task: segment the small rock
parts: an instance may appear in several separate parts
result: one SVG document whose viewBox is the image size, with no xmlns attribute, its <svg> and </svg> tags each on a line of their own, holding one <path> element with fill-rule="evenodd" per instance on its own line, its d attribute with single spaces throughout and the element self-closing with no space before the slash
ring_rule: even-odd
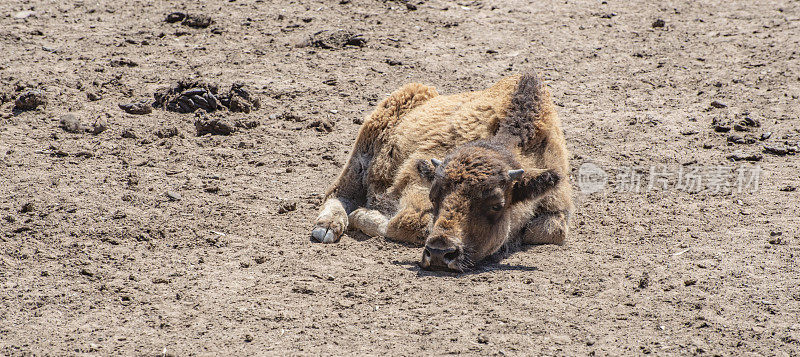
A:
<svg viewBox="0 0 800 357">
<path fill-rule="evenodd" d="M 307 287 L 303 286 L 297 286 L 292 288 L 292 292 L 303 294 L 312 295 L 316 292 L 315 291 Z"/>
<path fill-rule="evenodd" d="M 89 131 L 92 135 L 97 135 L 107 130 L 108 126 L 107 122 L 103 119 L 97 119 L 92 125 L 92 126 Z"/>
<path fill-rule="evenodd" d="M 641 289 L 645 289 L 649 286 L 650 282 L 649 275 L 647 272 L 644 272 L 638 283 L 638 288 Z"/>
<path fill-rule="evenodd" d="M 157 277 L 152 279 L 152 283 L 155 284 L 167 284 L 171 283 L 171 280 L 167 278 L 161 277 Z"/>
<path fill-rule="evenodd" d="M 406 2 L 406 8 L 411 11 L 417 10 L 417 6 L 409 2 Z"/>
<path fill-rule="evenodd" d="M 787 185 L 785 186 L 780 188 L 779 190 L 783 192 L 792 192 L 796 191 L 796 187 L 791 185 Z"/>
<path fill-rule="evenodd" d="M 228 107 L 231 112 L 238 112 L 249 113 L 260 108 L 260 100 L 249 92 L 244 84 L 238 83 L 234 83 L 231 88 L 228 94 L 221 97 L 220 100 L 222 105 Z"/>
<path fill-rule="evenodd" d="M 784 146 L 772 145 L 764 145 L 763 149 L 765 153 L 773 154 L 774 155 L 783 156 L 789 154 L 789 150 L 785 147 Z"/>
<path fill-rule="evenodd" d="M 762 141 L 764 141 L 768 139 L 772 136 L 772 132 L 766 132 L 761 134 L 760 139 Z"/>
<path fill-rule="evenodd" d="M 258 120 L 238 119 L 240 120 L 236 120 L 235 125 L 237 128 L 248 129 L 252 129 L 257 127 L 261 124 Z"/>
<path fill-rule="evenodd" d="M 718 119 L 714 119 L 712 122 L 712 127 L 714 131 L 722 133 L 728 132 L 732 129 L 731 128 L 730 124 Z"/>
<path fill-rule="evenodd" d="M 284 214 L 296 210 L 296 207 L 297 203 L 293 201 L 283 201 L 285 202 L 281 202 L 278 211 L 279 214 Z"/>
<path fill-rule="evenodd" d="M 197 118 L 195 121 L 196 135 L 201 136 L 206 134 L 219 135 L 232 135 L 237 129 L 234 123 L 227 119 L 220 117 L 209 117 L 202 111 L 198 111 L 196 116 Z"/>
<path fill-rule="evenodd" d="M 82 151 L 75 153 L 75 157 L 90 158 L 94 156 L 94 155 L 92 152 L 88 151 Z"/>
<path fill-rule="evenodd" d="M 25 213 L 32 212 L 35 210 L 35 206 L 33 202 L 27 202 L 23 204 L 19 212 L 21 213 Z"/>
<path fill-rule="evenodd" d="M 138 137 L 136 133 L 131 129 L 124 129 L 121 134 L 122 138 L 137 139 Z"/>
<path fill-rule="evenodd" d="M 488 344 L 489 342 L 489 338 L 486 336 L 482 334 L 479 334 L 477 338 L 477 342 L 481 344 Z"/>
<path fill-rule="evenodd" d="M 347 299 L 342 299 L 337 301 L 338 305 L 342 307 L 342 308 L 349 309 L 356 305 L 357 303 L 354 301 Z"/>
<path fill-rule="evenodd" d="M 79 133 L 84 131 L 85 129 L 81 122 L 77 118 L 74 114 L 66 114 L 61 116 L 60 123 L 60 127 L 65 131 L 71 133 Z"/>
<path fill-rule="evenodd" d="M 567 335 L 552 335 L 551 337 L 551 341 L 556 344 L 563 345 L 571 343 L 571 338 Z"/>
<path fill-rule="evenodd" d="M 665 21 L 662 19 L 656 19 L 651 25 L 652 28 L 661 28 L 665 27 Z"/>
<path fill-rule="evenodd" d="M 152 113 L 152 106 L 146 101 L 141 101 L 139 102 L 130 103 L 124 104 L 119 104 L 119 108 L 130 114 L 140 115 L 144 115 Z"/>
<path fill-rule="evenodd" d="M 698 133 L 698 131 L 690 129 L 688 129 L 680 132 L 682 135 L 687 136 L 693 135 Z"/>
<path fill-rule="evenodd" d="M 12 231 L 14 233 L 20 233 L 33 230 L 29 227 L 26 227 L 25 226 L 17 228 Z"/>
<path fill-rule="evenodd" d="M 69 153 L 52 144 L 51 144 L 49 148 L 52 152 L 52 155 L 58 157 L 65 157 L 69 156 Z"/>
<path fill-rule="evenodd" d="M 178 129 L 175 127 L 164 127 L 166 128 L 162 128 L 155 131 L 155 135 L 160 138 L 168 138 L 173 137 L 178 135 Z"/>
<path fill-rule="evenodd" d="M 747 115 L 740 121 L 740 125 L 748 127 L 754 127 L 756 128 L 761 126 L 760 121 L 751 117 Z"/>
<path fill-rule="evenodd" d="M 82 275 L 89 277 L 93 277 L 95 274 L 95 273 L 87 268 L 82 268 L 79 273 Z"/>
<path fill-rule="evenodd" d="M 769 243 L 773 245 L 780 245 L 785 244 L 786 241 L 781 237 L 779 236 L 774 236 L 768 240 Z"/>
<path fill-rule="evenodd" d="M 86 93 L 87 99 L 90 101 L 97 101 L 102 99 L 103 97 L 101 96 L 103 95 L 98 92 L 95 92 L 91 91 Z"/>
<path fill-rule="evenodd" d="M 326 49 L 338 49 L 350 46 L 362 47 L 366 45 L 367 40 L 360 34 L 356 34 L 346 30 L 341 29 L 337 30 L 323 30 L 315 33 L 306 41 L 305 45 Z"/>
<path fill-rule="evenodd" d="M 24 11 L 20 11 L 13 14 L 12 17 L 16 19 L 24 19 L 29 17 L 35 15 L 35 13 L 34 11 L 26 10 Z"/>
<path fill-rule="evenodd" d="M 172 191 L 166 191 L 166 195 L 169 199 L 171 201 L 178 201 L 182 199 L 182 197 L 179 193 Z"/>
<path fill-rule="evenodd" d="M 334 123 L 333 123 L 327 119 L 322 118 L 324 119 L 319 119 L 315 120 L 307 126 L 310 128 L 314 128 L 316 131 L 321 132 L 325 132 L 329 133 L 332 132 L 334 125 Z"/>
<path fill-rule="evenodd" d="M 761 154 L 756 153 L 748 154 L 741 151 L 738 151 L 734 153 L 727 156 L 728 159 L 734 161 L 761 161 L 763 157 L 762 156 Z"/>
<path fill-rule="evenodd" d="M 690 278 L 685 280 L 684 283 L 685 286 L 691 286 L 696 284 L 698 280 Z"/>
<path fill-rule="evenodd" d="M 182 26 L 183 25 L 194 28 L 206 28 L 212 24 L 213 24 L 213 20 L 210 16 L 194 14 L 187 14 L 185 18 L 182 22 Z"/>
<path fill-rule="evenodd" d="M 732 134 L 728 136 L 727 141 L 731 143 L 744 144 L 744 138 L 739 135 L 735 134 Z"/>
<path fill-rule="evenodd" d="M 244 339 L 245 342 L 249 343 L 253 341 L 254 339 L 252 335 L 250 334 L 245 334 Z"/>
<path fill-rule="evenodd" d="M 137 67 L 139 64 L 133 60 L 122 58 L 118 59 L 114 59 L 110 61 L 111 68 L 112 67 Z"/>
<path fill-rule="evenodd" d="M 170 23 L 174 23 L 183 21 L 187 16 L 185 13 L 181 12 L 175 12 L 168 14 L 166 17 L 165 22 Z"/>
<path fill-rule="evenodd" d="M 749 135 L 749 134 L 743 137 L 739 135 L 735 134 L 732 134 L 728 136 L 727 141 L 731 143 L 740 144 L 752 144 L 756 142 L 755 138 Z"/>
<path fill-rule="evenodd" d="M 712 107 L 715 108 L 719 108 L 719 109 L 728 107 L 727 106 L 727 105 L 715 100 L 710 103 L 711 108 Z"/>
<path fill-rule="evenodd" d="M 40 106 L 45 106 L 47 102 L 46 97 L 44 92 L 40 90 L 35 89 L 33 90 L 29 90 L 22 93 L 16 98 L 15 103 L 14 109 L 22 111 L 29 110 L 33 110 Z"/>
</svg>

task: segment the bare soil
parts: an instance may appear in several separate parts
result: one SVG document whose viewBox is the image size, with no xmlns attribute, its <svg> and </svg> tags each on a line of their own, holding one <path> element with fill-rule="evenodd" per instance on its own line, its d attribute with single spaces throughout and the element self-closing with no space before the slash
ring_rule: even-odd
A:
<svg viewBox="0 0 800 357">
<path fill-rule="evenodd" d="M 0 4 L 0 355 L 434 355 L 463 353 L 481 355 L 800 355 L 800 188 L 800 156 L 791 152 L 800 139 L 800 2 L 792 1 L 625 2 L 621 1 L 291 1 L 10 1 Z M 590 195 L 576 190 L 577 212 L 565 246 L 537 246 L 466 274 L 430 273 L 416 267 L 421 248 L 350 234 L 334 245 L 312 244 L 308 237 L 324 190 L 342 167 L 361 120 L 388 92 L 411 80 L 436 86 L 442 94 L 485 88 L 507 74 L 528 70 L 540 71 L 550 87 L 562 116 L 576 181 L 580 165 L 591 162 L 610 173 L 607 189 Z M 693 192 L 671 188 L 629 192 L 614 189 L 617 167 L 641 167 L 645 187 L 650 165 L 664 165 L 672 172 L 691 167 L 740 166 L 730 158 L 755 160 L 763 171 L 757 192 Z M 261 103 L 249 112 L 221 109 L 208 114 L 182 113 L 152 107 L 155 93 L 188 79 L 204 80 L 224 91 L 239 82 Z M 733 127 L 747 117 L 759 121 L 756 125 Z"/>
</svg>

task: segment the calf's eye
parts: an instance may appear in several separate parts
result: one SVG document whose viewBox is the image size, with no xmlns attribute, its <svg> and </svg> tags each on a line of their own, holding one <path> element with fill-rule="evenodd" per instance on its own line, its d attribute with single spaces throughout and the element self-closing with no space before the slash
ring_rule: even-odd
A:
<svg viewBox="0 0 800 357">
<path fill-rule="evenodd" d="M 490 210 L 494 212 L 500 212 L 498 211 L 502 210 L 503 206 L 499 204 L 495 204 L 490 207 Z"/>
</svg>

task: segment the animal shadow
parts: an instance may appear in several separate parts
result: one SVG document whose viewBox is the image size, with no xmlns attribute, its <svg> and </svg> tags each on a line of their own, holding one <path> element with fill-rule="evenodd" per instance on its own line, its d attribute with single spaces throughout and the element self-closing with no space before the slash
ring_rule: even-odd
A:
<svg viewBox="0 0 800 357">
<path fill-rule="evenodd" d="M 477 275 L 487 273 L 494 271 L 520 271 L 531 272 L 540 270 L 536 267 L 532 266 L 514 265 L 510 264 L 489 262 L 480 264 L 467 271 L 461 272 L 457 272 L 441 270 L 425 270 L 420 267 L 418 261 L 402 261 L 394 260 L 391 264 L 402 266 L 407 270 L 416 272 L 418 277 L 434 276 L 441 277 L 463 277 Z"/>
</svg>

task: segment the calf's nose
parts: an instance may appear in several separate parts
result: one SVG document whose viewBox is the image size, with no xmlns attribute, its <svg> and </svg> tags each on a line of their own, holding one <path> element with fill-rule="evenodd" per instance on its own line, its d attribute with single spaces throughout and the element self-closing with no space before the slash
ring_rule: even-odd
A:
<svg viewBox="0 0 800 357">
<path fill-rule="evenodd" d="M 426 245 L 423 254 L 423 266 L 426 266 L 430 268 L 449 268 L 449 264 L 458 258 L 461 254 L 460 250 L 456 247 L 437 248 Z"/>
</svg>

